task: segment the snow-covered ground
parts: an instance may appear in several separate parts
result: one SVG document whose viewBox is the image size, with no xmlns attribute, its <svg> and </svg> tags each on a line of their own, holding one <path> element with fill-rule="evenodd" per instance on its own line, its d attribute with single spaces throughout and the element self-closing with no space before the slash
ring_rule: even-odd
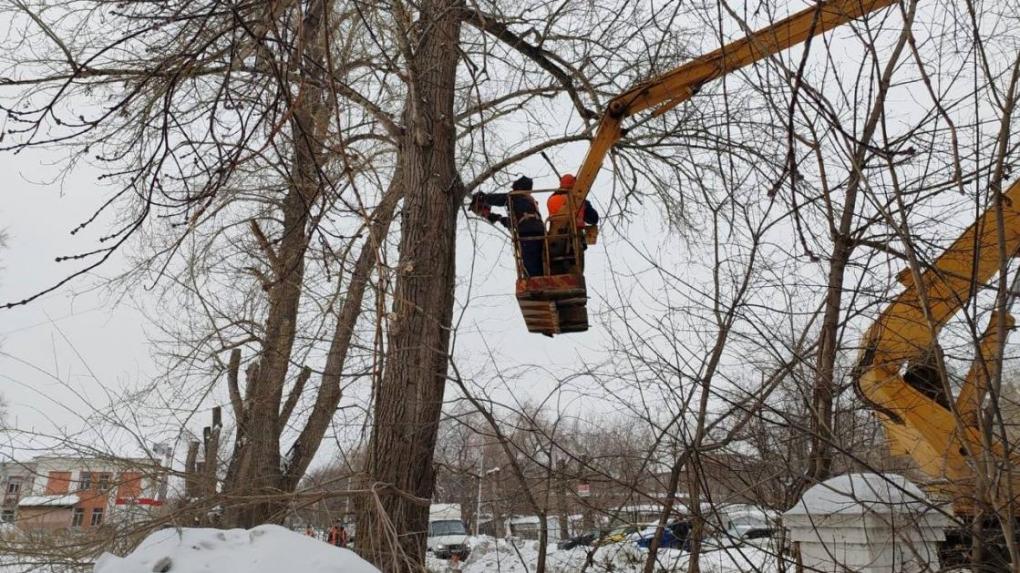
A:
<svg viewBox="0 0 1020 573">
<path fill-rule="evenodd" d="M 250 530 L 188 529 L 165 529 L 154 533 L 144 540 L 133 552 L 122 558 L 106 553 L 96 561 L 94 573 L 366 573 L 378 573 L 377 569 L 351 551 L 339 548 L 275 525 L 263 525 Z"/>
<path fill-rule="evenodd" d="M 583 569 L 590 573 L 636 573 L 641 572 L 648 552 L 630 543 L 618 543 L 594 549 L 589 566 L 585 567 L 593 548 L 581 547 L 569 550 L 559 550 L 552 546 L 547 553 L 547 572 L 552 573 L 577 573 Z M 469 557 L 459 568 L 460 573 L 527 573 L 535 571 L 538 555 L 538 543 L 534 541 L 519 541 L 514 544 L 504 540 L 497 540 L 487 537 L 471 537 L 468 542 L 472 548 Z M 700 561 L 701 570 L 705 573 L 741 573 L 748 572 L 775 573 L 777 569 L 775 558 L 767 546 L 747 545 L 725 549 L 707 550 L 702 553 Z M 684 572 L 688 570 L 689 555 L 685 551 L 673 550 L 660 550 L 658 554 L 656 572 Z M 427 565 L 430 570 L 436 573 L 455 571 L 447 561 L 435 559 L 430 554 Z"/>
<path fill-rule="evenodd" d="M 95 563 L 94 573 L 378 573 L 377 569 L 351 551 L 338 548 L 278 526 L 264 525 L 250 530 L 188 529 L 166 529 L 153 533 L 125 558 L 104 553 Z M 535 541 L 510 541 L 481 536 L 468 538 L 471 555 L 457 570 L 451 569 L 448 561 L 428 557 L 427 566 L 433 573 L 530 573 L 536 570 L 539 544 Z M 622 542 L 598 548 L 580 547 L 569 550 L 559 550 L 552 546 L 547 553 L 547 573 L 640 573 L 648 552 L 630 543 Z M 700 558 L 701 571 L 705 573 L 777 573 L 776 560 L 768 546 L 745 545 L 705 551 Z M 688 571 L 689 556 L 686 552 L 666 549 L 659 552 L 656 573 L 682 573 Z M 21 560 L 16 563 L 0 558 L 0 573 L 53 572 L 52 564 L 34 564 Z M 86 573 L 83 569 L 75 569 L 74 573 Z"/>
</svg>

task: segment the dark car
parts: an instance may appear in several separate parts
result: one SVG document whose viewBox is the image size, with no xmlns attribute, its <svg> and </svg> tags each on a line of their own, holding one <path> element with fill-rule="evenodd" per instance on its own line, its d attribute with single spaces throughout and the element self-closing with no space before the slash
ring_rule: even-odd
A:
<svg viewBox="0 0 1020 573">
<path fill-rule="evenodd" d="M 742 540 L 749 540 L 771 538 L 775 536 L 776 534 L 775 530 L 768 528 L 751 528 L 744 531 L 741 537 Z"/>
<path fill-rule="evenodd" d="M 580 535 L 558 542 L 558 548 L 567 550 L 583 546 L 590 546 L 594 544 L 594 542 L 602 536 L 602 532 L 591 532 Z"/>
<path fill-rule="evenodd" d="M 692 526 L 689 521 L 679 520 L 672 520 L 665 525 L 659 547 L 685 550 L 689 549 L 689 539 Z M 650 526 L 637 533 L 635 542 L 639 547 L 648 548 L 655 535 L 656 530 L 656 526 Z"/>
</svg>

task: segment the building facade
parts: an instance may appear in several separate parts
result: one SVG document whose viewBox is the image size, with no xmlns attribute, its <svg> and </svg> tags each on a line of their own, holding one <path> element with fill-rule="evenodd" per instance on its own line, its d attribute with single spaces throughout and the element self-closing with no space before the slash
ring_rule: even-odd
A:
<svg viewBox="0 0 1020 573">
<path fill-rule="evenodd" d="M 165 503 L 166 471 L 148 459 L 117 459 L 62 457 L 36 457 L 28 462 L 10 462 L 0 465 L 0 486 L 4 492 L 2 518 L 4 522 L 13 523 L 22 531 L 87 530 L 100 527 L 109 522 L 121 522 L 143 519 Z"/>
<path fill-rule="evenodd" d="M 17 462 L 5 462 L 0 464 L 0 492 L 2 496 L 0 500 L 0 524 L 14 523 L 18 510 L 18 504 L 22 496 L 26 495 L 31 487 L 34 476 L 34 472 L 31 466 Z"/>
</svg>

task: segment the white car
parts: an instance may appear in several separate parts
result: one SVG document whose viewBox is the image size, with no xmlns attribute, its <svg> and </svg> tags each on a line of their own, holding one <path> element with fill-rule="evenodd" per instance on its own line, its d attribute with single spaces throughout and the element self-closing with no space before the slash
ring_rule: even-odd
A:
<svg viewBox="0 0 1020 573">
<path fill-rule="evenodd" d="M 467 544 L 467 532 L 461 520 L 434 520 L 429 522 L 429 528 L 427 540 L 427 547 L 437 558 L 448 559 L 455 555 L 462 560 L 467 558 L 469 551 Z"/>
<path fill-rule="evenodd" d="M 726 519 L 726 536 L 733 540 L 745 541 L 754 539 L 771 537 L 777 527 L 778 516 L 772 512 L 750 507 L 727 511 Z"/>
</svg>

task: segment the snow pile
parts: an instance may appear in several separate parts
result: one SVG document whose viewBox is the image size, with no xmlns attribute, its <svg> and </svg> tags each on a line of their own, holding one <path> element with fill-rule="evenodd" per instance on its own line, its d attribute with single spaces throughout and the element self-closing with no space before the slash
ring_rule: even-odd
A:
<svg viewBox="0 0 1020 573">
<path fill-rule="evenodd" d="M 702 551 L 699 562 L 702 573 L 739 573 L 750 572 L 773 573 L 777 570 L 775 558 L 770 551 L 751 545 L 721 549 L 706 548 Z M 591 563 L 586 570 L 592 573 L 640 573 L 648 556 L 648 551 L 629 543 L 619 543 L 598 548 L 591 556 Z M 559 551 L 549 554 L 550 570 L 556 573 L 564 573 L 580 571 L 584 567 L 592 548 L 579 547 L 568 551 Z M 689 570 L 689 554 L 684 551 L 672 549 L 661 549 L 657 552 L 655 571 L 683 573 Z"/>
<path fill-rule="evenodd" d="M 527 573 L 535 571 L 539 554 L 537 541 L 517 541 L 513 543 L 488 537 L 469 538 L 470 555 L 458 569 L 452 569 L 449 562 L 428 556 L 427 569 L 435 573 L 446 573 L 456 571 L 463 573 Z M 555 546 L 548 548 L 546 564 L 548 573 L 574 573 L 583 570 L 589 573 L 641 573 L 648 552 L 631 543 L 616 543 L 597 548 L 579 547 L 569 550 L 557 550 Z M 750 572 L 773 573 L 777 572 L 776 559 L 768 548 L 748 544 L 737 547 L 720 548 L 706 548 L 701 555 L 700 564 L 702 573 L 739 573 Z M 689 570 L 689 554 L 681 550 L 663 549 L 658 552 L 655 571 L 683 573 Z"/>
<path fill-rule="evenodd" d="M 95 563 L 94 573 L 279 573 L 283 572 L 306 573 L 379 573 L 377 569 L 351 551 L 339 548 L 275 525 L 263 525 L 250 530 L 188 529 L 164 529 L 151 534 L 131 554 L 122 558 L 105 552 Z"/>
</svg>

